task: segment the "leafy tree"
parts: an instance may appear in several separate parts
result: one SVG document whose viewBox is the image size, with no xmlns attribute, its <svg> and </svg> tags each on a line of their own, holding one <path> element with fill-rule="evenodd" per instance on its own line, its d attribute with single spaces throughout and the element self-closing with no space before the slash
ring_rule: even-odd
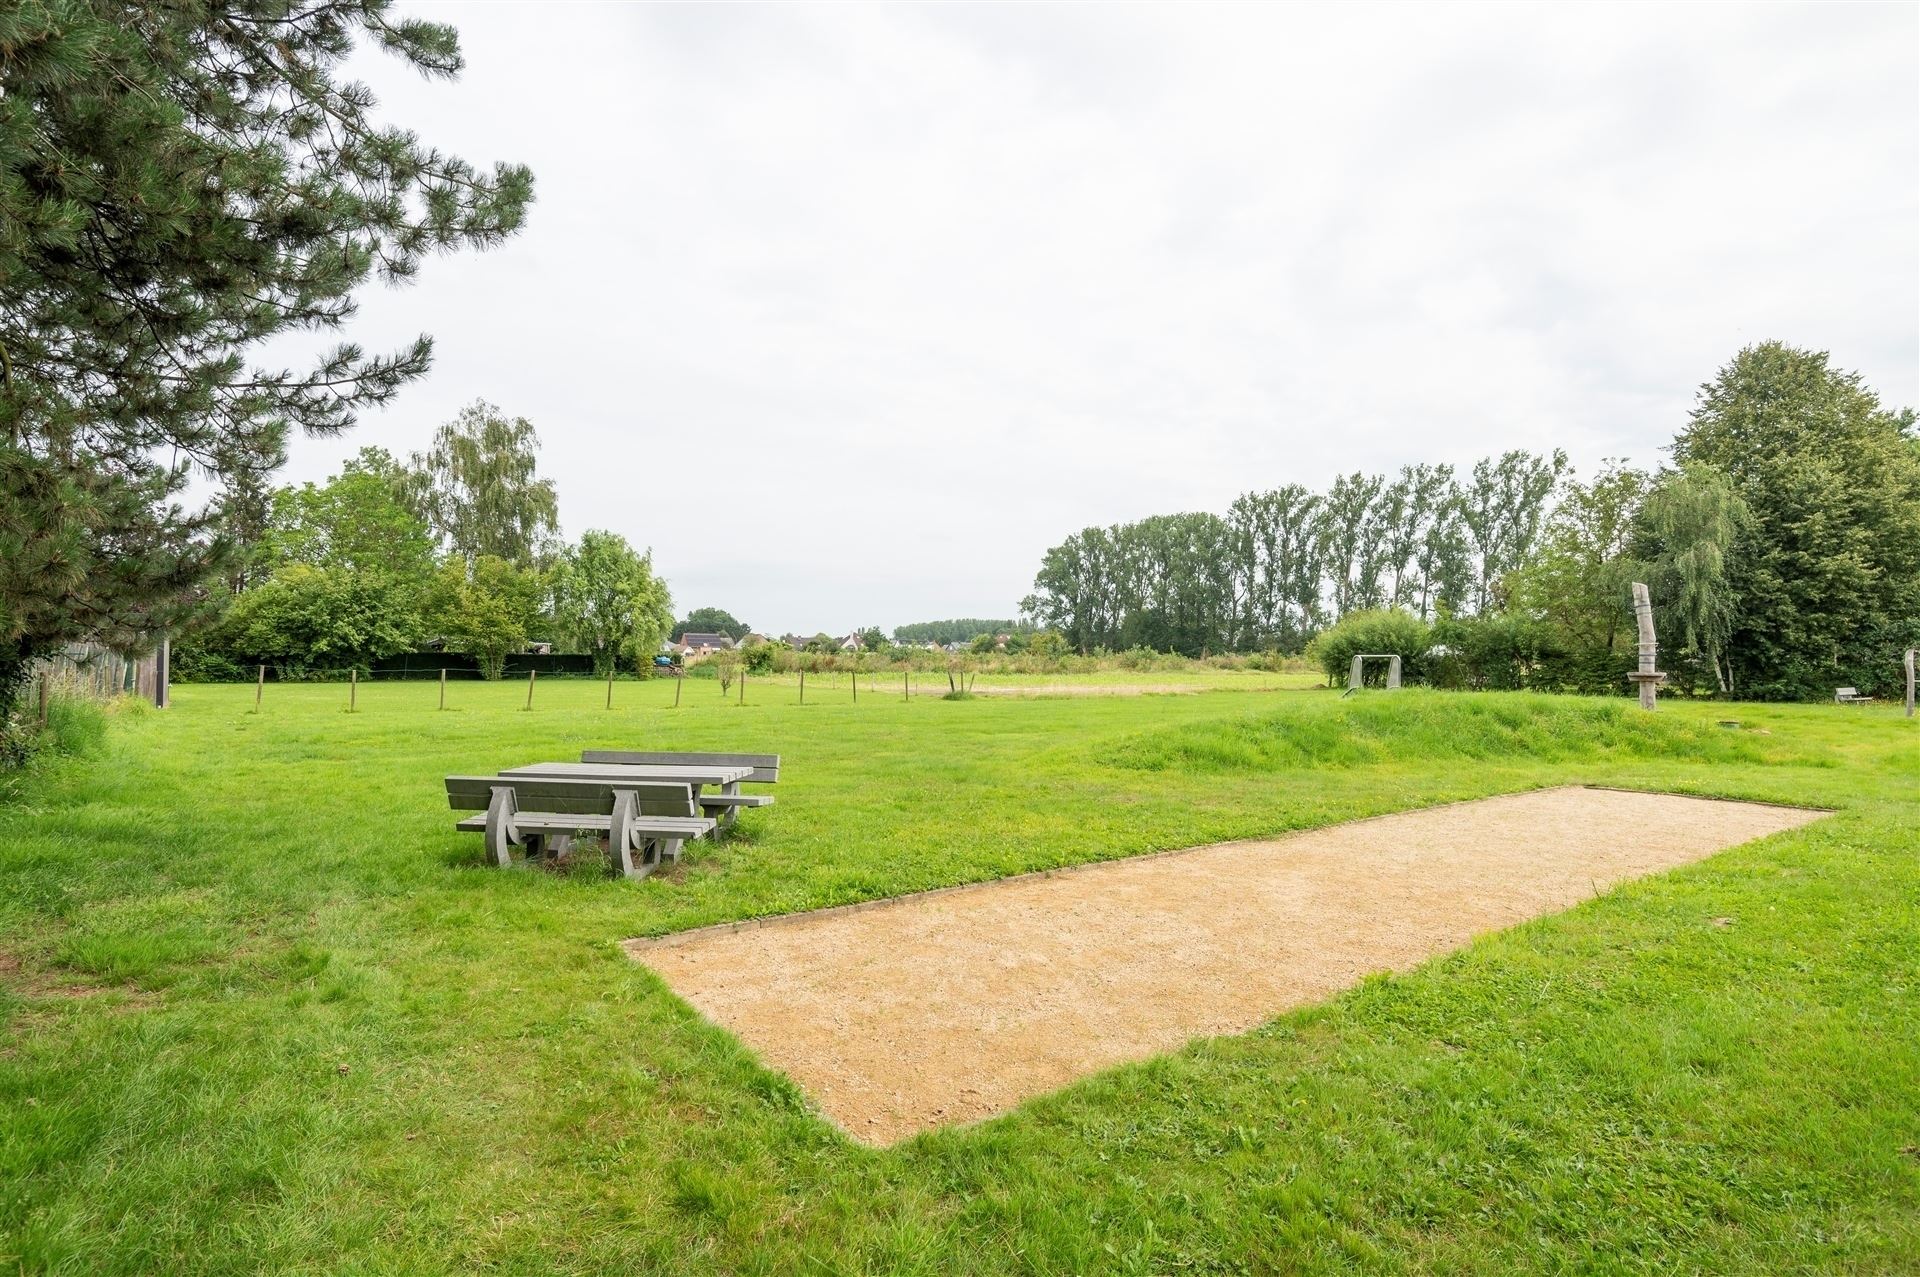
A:
<svg viewBox="0 0 1920 1277">
<path fill-rule="evenodd" d="M 1569 482 L 1544 529 L 1533 558 L 1508 576 L 1513 609 L 1550 626 L 1568 662 L 1563 672 L 1566 684 L 1584 692 L 1626 692 L 1624 677 L 1637 655 L 1637 631 L 1631 605 L 1631 582 L 1639 569 L 1631 553 L 1635 521 L 1651 481 L 1645 473 L 1611 460 L 1591 483 Z"/>
<path fill-rule="evenodd" d="M 751 632 L 750 627 L 736 619 L 731 613 L 719 608 L 704 607 L 690 612 L 687 617 L 673 625 L 670 637 L 677 642 L 689 633 L 723 634 L 737 642 Z"/>
<path fill-rule="evenodd" d="M 569 641 L 593 656 L 595 672 L 604 677 L 614 669 L 623 654 L 643 663 L 649 660 L 672 625 L 672 603 L 666 584 L 653 572 L 650 554 L 636 553 L 623 537 L 611 532 L 591 530 L 583 534 L 579 544 L 564 551 L 554 572 L 553 589 L 556 622 Z"/>
<path fill-rule="evenodd" d="M 200 5 L 28 0 L 0 9 L 0 537 L 0 715 L 9 709 L 32 658 L 67 640 L 90 637 L 131 645 L 140 633 L 171 627 L 194 608 L 199 584 L 232 561 L 233 543 L 214 534 L 222 513 L 257 530 L 265 476 L 281 462 L 287 431 L 338 432 L 428 368 L 428 338 L 394 355 L 371 355 L 344 341 L 303 370 L 248 365 L 264 342 L 294 332 L 337 332 L 354 311 L 353 293 L 374 274 L 404 281 L 429 252 L 494 244 L 519 228 L 532 193 L 527 169 L 501 165 L 488 175 L 372 118 L 373 95 L 335 77 L 360 36 L 430 76 L 453 77 L 462 63 L 451 27 L 390 16 L 385 0 L 227 10 Z M 196 468 L 228 486 L 227 498 L 195 512 L 177 501 Z"/>
<path fill-rule="evenodd" d="M 1321 499 L 1297 484 L 1265 492 L 1244 494 L 1235 501 L 1227 516 L 1238 567 L 1237 597 L 1239 601 L 1238 645 L 1243 649 L 1270 648 L 1298 652 L 1320 622 L 1321 547 L 1317 536 Z"/>
<path fill-rule="evenodd" d="M 1329 583 L 1332 613 L 1339 617 L 1353 611 L 1377 609 L 1381 602 L 1381 563 L 1378 548 L 1382 528 L 1376 505 L 1385 485 L 1385 478 L 1357 473 L 1337 477 L 1320 505 L 1315 527 L 1320 561 Z"/>
<path fill-rule="evenodd" d="M 537 477 L 538 434 L 526 418 L 507 418 L 492 404 L 477 400 L 439 428 L 428 451 L 413 454 L 403 484 L 415 513 L 430 527 L 442 549 L 472 565 L 483 557 L 494 557 L 525 568 L 543 565 L 558 527 L 557 496 L 552 481 Z"/>
<path fill-rule="evenodd" d="M 1726 475 L 1715 467 L 1697 461 L 1662 475 L 1641 506 L 1636 533 L 1636 550 L 1647 563 L 1648 584 L 1664 649 L 1703 661 L 1710 668 L 1719 691 L 1729 692 L 1732 676 L 1724 659 L 1738 613 L 1730 564 L 1736 548 L 1752 532 L 1752 515 Z"/>
<path fill-rule="evenodd" d="M 863 649 L 870 652 L 877 652 L 883 649 L 887 644 L 887 639 L 883 630 L 876 626 L 870 626 L 856 632 Z"/>
<path fill-rule="evenodd" d="M 1724 679 L 1736 694 L 1759 698 L 1829 696 L 1834 685 L 1876 686 L 1891 676 L 1901 646 L 1920 638 L 1920 456 L 1916 456 L 1914 412 L 1887 410 L 1857 374 L 1832 368 L 1829 355 L 1772 341 L 1742 349 L 1702 390 L 1673 451 L 1681 467 L 1704 462 L 1722 471 L 1751 516 L 1724 567 L 1733 616 L 1720 663 Z"/>
<path fill-rule="evenodd" d="M 547 588 L 540 574 L 493 555 L 482 555 L 470 567 L 456 557 L 443 563 L 432 591 L 428 622 L 451 649 L 475 656 L 484 679 L 502 678 L 506 656 L 525 650 L 542 613 Z"/>
<path fill-rule="evenodd" d="M 433 544 L 427 528 L 401 500 L 389 478 L 381 475 L 376 465 L 350 465 L 324 485 L 307 484 L 279 489 L 274 495 L 269 543 L 275 560 L 383 574 L 402 582 L 421 583 L 433 570 Z"/>
<path fill-rule="evenodd" d="M 382 574 L 295 562 L 282 567 L 271 579 L 238 597 L 205 646 L 234 660 L 260 660 L 297 669 L 335 671 L 348 666 L 363 668 L 378 658 L 409 650 L 419 641 L 422 627 L 417 592 L 412 584 Z"/>
<path fill-rule="evenodd" d="M 1567 466 L 1566 454 L 1558 449 L 1549 457 L 1538 457 L 1523 451 L 1509 451 L 1497 459 L 1483 459 L 1476 463 L 1458 498 L 1461 522 L 1474 555 L 1469 601 L 1474 612 L 1482 613 L 1501 607 L 1504 578 L 1525 562 L 1532 551 L 1554 490 Z"/>
</svg>

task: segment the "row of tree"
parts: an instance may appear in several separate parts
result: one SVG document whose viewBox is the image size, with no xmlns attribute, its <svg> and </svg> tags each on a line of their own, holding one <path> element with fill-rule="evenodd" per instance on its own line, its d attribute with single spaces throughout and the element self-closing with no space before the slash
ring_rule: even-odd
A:
<svg viewBox="0 0 1920 1277">
<path fill-rule="evenodd" d="M 956 643 L 971 643 L 981 635 L 996 637 L 1003 635 L 1016 636 L 1032 632 L 1032 622 L 1010 619 L 957 618 L 948 620 L 912 623 L 896 627 L 893 633 L 893 642 L 903 645 L 923 645 L 930 642 L 943 646 Z"/>
<path fill-rule="evenodd" d="M 1323 494 L 1296 484 L 1240 496 L 1224 516 L 1198 512 L 1152 517 L 1130 524 L 1088 528 L 1048 551 L 1022 611 L 1081 650 L 1145 647 L 1194 654 L 1272 649 L 1297 653 L 1328 622 L 1351 611 L 1397 607 L 1427 618 L 1437 611 L 1483 610 L 1498 603 L 1504 577 L 1524 560 L 1539 532 L 1552 493 L 1568 467 L 1563 453 L 1542 457 L 1517 451 L 1478 462 L 1464 478 L 1445 465 L 1409 466 L 1392 476 L 1359 473 L 1338 477 Z"/>
<path fill-rule="evenodd" d="M 342 670 L 431 643 L 476 657 L 485 676 L 498 677 L 506 657 L 541 639 L 563 650 L 590 654 L 602 675 L 623 661 L 647 663 L 672 625 L 671 597 L 649 558 L 613 532 L 589 530 L 573 545 L 558 539 L 557 495 L 536 470 L 537 436 L 531 424 L 479 402 L 440 429 L 430 447 L 402 463 L 378 447 L 364 449 L 327 483 L 281 487 L 265 493 L 257 523 L 236 520 L 245 533 L 227 594 L 212 601 L 213 616 L 179 645 L 184 670 L 208 677 L 231 676 L 255 660 L 291 669 Z"/>
<path fill-rule="evenodd" d="M 1301 649 L 1340 618 L 1402 612 L 1414 622 L 1447 621 L 1455 628 L 1402 627 L 1393 633 L 1445 635 L 1513 668 L 1469 681 L 1620 691 L 1635 647 L 1629 582 L 1645 579 L 1653 590 L 1665 662 L 1705 690 L 1773 698 L 1830 695 L 1834 685 L 1878 686 L 1893 676 L 1902 648 L 1920 642 L 1920 446 L 1912 410 L 1888 411 L 1855 373 L 1834 370 L 1827 355 L 1771 342 L 1744 349 L 1707 384 L 1673 446 L 1673 465 L 1654 473 L 1611 461 L 1586 483 L 1569 473 L 1564 457 L 1513 453 L 1480 462 L 1461 477 L 1445 466 L 1410 466 L 1394 476 L 1349 474 L 1318 494 L 1295 485 L 1241 496 L 1224 516 L 1185 513 L 1081 532 L 1047 552 L 1024 611 L 1083 651 L 1143 646 L 1186 653 Z"/>
</svg>

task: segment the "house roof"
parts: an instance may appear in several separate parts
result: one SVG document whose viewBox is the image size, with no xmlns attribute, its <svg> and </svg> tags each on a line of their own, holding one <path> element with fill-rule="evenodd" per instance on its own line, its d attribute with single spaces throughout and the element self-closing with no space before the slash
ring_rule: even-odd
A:
<svg viewBox="0 0 1920 1277">
<path fill-rule="evenodd" d="M 691 649 L 704 647 L 719 650 L 732 649 L 735 645 L 733 640 L 725 634 L 694 633 L 690 632 L 682 636 L 682 643 Z"/>
</svg>

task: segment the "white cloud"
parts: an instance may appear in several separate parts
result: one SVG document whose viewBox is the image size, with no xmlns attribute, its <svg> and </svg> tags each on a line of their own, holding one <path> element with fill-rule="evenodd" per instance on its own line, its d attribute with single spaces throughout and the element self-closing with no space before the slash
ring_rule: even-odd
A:
<svg viewBox="0 0 1920 1277">
<path fill-rule="evenodd" d="M 1085 524 L 1225 504 L 1245 489 L 1525 447 L 1656 463 L 1701 382 L 1742 343 L 1773 337 L 1830 349 L 1897 404 L 1920 400 L 1920 123 L 1913 6 L 855 6 L 797 6 L 414 5 L 461 28 L 470 68 L 458 84 L 424 83 L 374 57 L 362 64 L 393 118 L 470 160 L 517 159 L 534 167 L 540 196 L 527 231 L 503 249 L 430 264 L 414 288 L 369 295 L 353 334 L 374 349 L 429 330 L 439 341 L 435 373 L 344 440 L 297 443 L 292 476 L 318 479 L 362 443 L 408 451 L 474 396 L 535 421 L 569 532 L 608 526 L 653 549 L 682 606 L 724 605 L 762 628 L 807 630 L 1012 611 L 1046 547 Z"/>
</svg>

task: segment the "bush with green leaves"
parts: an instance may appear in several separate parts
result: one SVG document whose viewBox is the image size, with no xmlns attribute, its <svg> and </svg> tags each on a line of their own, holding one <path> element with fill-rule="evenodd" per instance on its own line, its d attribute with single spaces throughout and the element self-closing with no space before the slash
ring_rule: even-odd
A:
<svg viewBox="0 0 1920 1277">
<path fill-rule="evenodd" d="M 1355 654 L 1399 655 L 1403 662 L 1403 679 L 1417 682 L 1422 676 L 1423 663 L 1433 642 L 1433 627 L 1413 614 L 1402 610 L 1371 610 L 1351 613 L 1309 643 L 1309 656 L 1323 668 L 1331 682 L 1343 682 L 1348 676 L 1352 659 Z M 1384 680 L 1385 670 L 1367 669 L 1368 681 Z"/>
<path fill-rule="evenodd" d="M 444 562 L 435 582 L 428 614 L 428 626 L 445 642 L 448 649 L 474 656 L 485 680 L 502 678 L 506 656 L 525 650 L 543 613 L 548 588 L 542 574 L 491 555 L 480 555 L 470 568 L 457 557 Z"/>
<path fill-rule="evenodd" d="M 294 669 L 337 670 L 366 667 L 375 659 L 410 650 L 422 637 L 422 622 L 416 585 L 378 573 L 296 563 L 284 566 L 270 580 L 240 595 L 206 641 L 207 648 L 230 661 L 257 660 Z"/>
</svg>

